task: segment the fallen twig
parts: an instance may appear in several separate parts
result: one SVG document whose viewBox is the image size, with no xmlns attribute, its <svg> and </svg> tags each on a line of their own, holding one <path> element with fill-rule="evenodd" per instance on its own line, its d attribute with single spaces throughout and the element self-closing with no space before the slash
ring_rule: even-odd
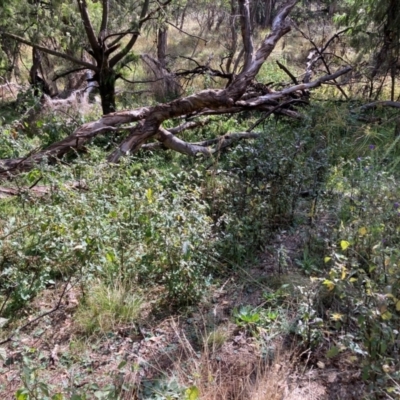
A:
<svg viewBox="0 0 400 400">
<path fill-rule="evenodd" d="M 43 313 L 37 317 L 18 328 L 6 339 L 0 342 L 0 345 L 10 342 L 17 333 L 25 329 L 29 326 L 48 315 L 52 314 L 60 308 L 61 304 L 70 282 L 72 278 L 72 274 L 68 279 L 65 285 L 58 301 L 55 307 L 49 311 Z"/>
</svg>

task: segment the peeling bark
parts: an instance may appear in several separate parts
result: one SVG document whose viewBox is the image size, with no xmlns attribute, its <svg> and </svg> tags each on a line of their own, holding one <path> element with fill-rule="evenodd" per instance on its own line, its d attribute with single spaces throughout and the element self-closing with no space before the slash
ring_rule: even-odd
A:
<svg viewBox="0 0 400 400">
<path fill-rule="evenodd" d="M 196 156 L 201 153 L 204 157 L 209 157 L 216 153 L 220 152 L 235 143 L 243 139 L 255 139 L 259 137 L 260 133 L 250 132 L 246 132 L 227 134 L 220 137 L 195 143 L 188 143 L 178 138 L 171 133 L 163 129 L 162 132 L 157 135 L 158 142 L 147 144 L 140 149 L 150 151 L 159 150 L 163 149 L 164 150 L 170 149 L 189 156 Z M 210 147 L 215 145 L 215 147 Z"/>
</svg>

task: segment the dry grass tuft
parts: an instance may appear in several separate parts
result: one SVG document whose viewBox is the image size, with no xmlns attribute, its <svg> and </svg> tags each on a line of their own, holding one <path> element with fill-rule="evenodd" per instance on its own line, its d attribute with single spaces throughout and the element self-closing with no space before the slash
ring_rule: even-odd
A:
<svg viewBox="0 0 400 400">
<path fill-rule="evenodd" d="M 125 287 L 118 283 L 110 287 L 100 282 L 91 288 L 86 297 L 85 301 L 80 304 L 75 315 L 75 321 L 80 332 L 89 335 L 98 333 L 103 334 L 116 330 L 122 324 L 132 324 L 140 317 L 143 300 L 139 295 L 133 294 Z"/>
<path fill-rule="evenodd" d="M 179 338 L 182 357 L 176 362 L 172 369 L 184 387 L 194 386 L 199 390 L 201 400 L 266 400 L 285 399 L 289 391 L 287 382 L 290 371 L 288 358 L 291 352 L 282 350 L 279 344 L 275 345 L 273 361 L 263 359 L 259 346 L 254 338 L 248 337 L 243 333 L 235 333 L 234 327 L 218 327 L 215 331 L 203 334 L 203 344 L 201 352 L 196 351 L 183 332 L 175 324 L 175 333 Z"/>
<path fill-rule="evenodd" d="M 201 351 L 196 350 L 183 331 L 176 324 L 172 324 L 180 347 L 180 357 L 174 361 L 167 375 L 175 376 L 183 387 L 194 387 L 198 389 L 200 400 L 322 400 L 327 398 L 326 387 L 316 379 L 311 379 L 302 375 L 297 375 L 294 370 L 297 363 L 293 362 L 295 349 L 286 349 L 280 342 L 272 343 L 268 346 L 271 350 L 268 357 L 263 356 L 259 343 L 254 337 L 247 337 L 244 333 L 236 331 L 234 326 L 220 326 L 211 333 L 206 330 L 202 336 L 203 344 Z"/>
</svg>

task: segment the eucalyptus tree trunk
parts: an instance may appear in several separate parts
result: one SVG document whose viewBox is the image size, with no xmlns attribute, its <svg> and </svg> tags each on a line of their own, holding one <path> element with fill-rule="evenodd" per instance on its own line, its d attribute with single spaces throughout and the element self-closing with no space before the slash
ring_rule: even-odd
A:
<svg viewBox="0 0 400 400">
<path fill-rule="evenodd" d="M 166 57 L 168 34 L 168 28 L 167 26 L 163 26 L 158 29 L 157 42 L 157 58 L 162 68 L 166 68 Z"/>
<path fill-rule="evenodd" d="M 330 17 L 331 15 L 331 17 L 337 12 L 338 8 L 338 4 L 337 0 L 331 0 L 329 4 L 328 11 Z"/>
<path fill-rule="evenodd" d="M 51 97 L 58 95 L 58 90 L 56 84 L 49 78 L 47 73 L 52 67 L 49 62 L 45 54 L 41 54 L 39 50 L 35 46 L 32 50 L 32 65 L 29 72 L 30 79 L 30 83 L 34 90 L 34 95 L 39 96 L 43 93 Z"/>
<path fill-rule="evenodd" d="M 235 55 L 238 45 L 238 34 L 236 25 L 237 7 L 237 2 L 234 0 L 230 0 L 230 13 L 229 18 L 230 32 L 230 36 L 227 44 L 226 45 L 229 52 L 229 56 L 227 57 L 226 64 L 226 71 L 229 73 L 236 72 L 233 68 L 234 59 Z"/>
<path fill-rule="evenodd" d="M 98 79 L 98 87 L 100 95 L 101 101 L 102 110 L 104 115 L 115 112 L 116 110 L 115 87 L 116 81 L 116 77 L 115 72 L 111 69 L 104 68 L 100 73 Z"/>
<path fill-rule="evenodd" d="M 260 27 L 265 28 L 271 28 L 273 20 L 273 15 L 275 7 L 276 0 L 255 0 L 252 11 L 253 19 Z"/>
</svg>

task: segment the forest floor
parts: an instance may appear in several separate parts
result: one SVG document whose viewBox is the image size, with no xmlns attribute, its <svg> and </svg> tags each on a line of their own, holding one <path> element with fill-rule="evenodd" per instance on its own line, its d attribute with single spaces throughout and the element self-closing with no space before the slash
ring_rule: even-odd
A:
<svg viewBox="0 0 400 400">
<path fill-rule="evenodd" d="M 398 114 L 378 109 L 367 120 L 358 105 L 364 85 L 350 83 L 345 87 L 354 102 L 345 105 L 332 84 L 319 89 L 312 106 L 304 110 L 304 121 L 298 124 L 272 117 L 263 127 L 264 141 L 236 147 L 212 172 L 208 165 L 156 153 L 151 164 L 141 155 L 124 169 L 104 168 L 98 163 L 115 143 L 110 137 L 99 139 L 86 153 L 61 168 L 37 170 L 21 179 L 22 187 L 45 183 L 61 190 L 43 203 L 24 191 L 14 204 L 3 202 L 0 209 L 1 261 L 2 286 L 0 316 L 15 288 L 28 291 L 52 270 L 56 278 L 47 282 L 12 315 L 0 320 L 0 400 L 37 400 L 137 399 L 146 400 L 358 400 L 366 398 L 391 398 L 400 393 L 398 360 L 400 300 L 399 239 L 400 225 L 398 172 L 400 145 L 394 126 Z M 172 264 L 181 262 L 182 225 L 197 233 L 211 219 L 231 229 L 220 232 L 224 253 L 215 258 L 215 275 L 198 304 L 177 309 L 165 301 L 166 287 L 148 281 L 124 292 L 146 291 L 139 317 L 132 323 L 117 323 L 103 330 L 99 314 L 96 328 L 88 334 L 78 325 L 77 314 L 83 310 L 98 280 L 111 291 L 118 282 L 110 282 L 114 268 L 122 270 L 125 244 L 133 254 L 146 240 L 155 260 L 160 256 L 159 248 L 165 244 L 150 232 L 154 225 L 167 226 L 166 220 L 180 222 L 169 233 L 172 245 L 160 254 L 166 258 L 179 246 Z M 0 126 L 0 137 L 4 159 L 14 153 L 23 156 L 64 137 L 86 120 L 98 119 L 101 107 L 75 102 L 69 114 L 60 108 L 59 115 L 51 107 L 35 117 L 28 132 L 16 103 L 5 106 L 2 117 L 12 125 Z M 256 79 L 262 82 L 285 82 L 289 78 L 274 60 L 280 61 L 296 74 L 303 74 L 310 44 L 295 30 L 280 43 Z M 176 70 L 188 68 L 188 59 L 178 57 L 186 47 L 191 54 L 194 43 L 198 62 L 216 67 L 226 50 L 211 32 L 208 45 L 175 30 L 169 54 L 177 59 Z M 144 84 L 135 84 L 136 96 L 120 83 L 118 96 L 121 107 L 133 108 L 153 102 L 152 91 Z M 81 258 L 82 233 L 93 239 L 110 230 L 112 234 L 97 251 L 94 264 L 103 266 L 103 273 L 93 274 L 90 251 L 86 259 Z M 249 260 L 240 265 L 234 257 L 228 261 L 230 246 L 257 246 L 258 232 L 266 230 L 259 220 L 266 215 L 264 225 L 273 226 L 258 253 L 244 252 Z M 244 116 L 230 120 L 222 116 L 206 129 L 216 135 L 249 128 Z M 0 87 L 0 102 L 19 98 L 24 110 L 35 110 L 23 87 Z M 335 191 L 317 211 L 309 198 L 297 200 L 303 189 Z M 137 237 L 129 238 L 129 220 L 120 210 L 138 206 Z M 65 183 L 86 176 L 94 191 L 76 194 Z M 156 42 L 142 35 L 134 52 L 154 54 Z M 139 81 L 153 76 L 140 62 L 127 78 Z M 210 88 L 210 81 L 199 77 L 193 79 L 191 90 Z M 296 204 L 295 217 L 287 225 L 285 210 Z M 187 134 L 196 142 L 203 139 L 204 131 Z M 193 236 L 207 244 L 214 237 Z M 183 215 L 194 219 L 186 224 L 177 210 Z M 196 177 L 183 173 L 196 168 Z M 212 212 L 201 211 L 207 201 Z M 183 199 L 174 204 L 171 193 Z M 77 270 L 69 281 L 68 272 Z M 319 182 L 320 171 L 327 173 Z M 170 208 L 157 205 L 170 202 Z M 277 213 L 268 214 L 275 206 Z"/>
<path fill-rule="evenodd" d="M 187 398 L 210 400 L 224 399 L 305 400 L 360 400 L 364 389 L 355 355 L 345 351 L 333 360 L 327 357 L 320 347 L 316 352 L 304 348 L 294 334 L 284 329 L 253 329 L 250 323 L 242 326 L 236 324 L 232 315 L 243 305 L 255 310 L 265 306 L 265 289 L 295 283 L 303 287 L 310 287 L 310 279 L 301 272 L 296 262 L 300 257 L 310 226 L 300 226 L 299 228 L 280 231 L 259 258 L 259 263 L 251 268 L 234 273 L 218 286 L 213 286 L 204 302 L 181 313 L 175 310 L 162 311 L 150 306 L 143 309 L 139 324 L 115 326 L 112 332 L 87 340 L 80 335 L 73 320 L 82 293 L 81 288 L 70 283 L 65 291 L 63 286 L 49 288 L 31 304 L 30 315 L 39 315 L 47 310 L 55 310 L 16 334 L 7 345 L 7 359 L 0 373 L 0 397 L 5 400 L 15 399 L 15 393 L 23 386 L 34 389 L 43 387 L 48 391 L 68 393 L 73 398 L 133 399 L 138 397 L 155 399 L 182 398 L 182 386 L 192 388 L 199 397 L 189 397 L 191 389 L 185 389 Z M 329 217 L 313 226 L 323 232 L 330 225 Z M 282 248 L 286 249 L 284 266 L 277 261 L 276 253 Z M 21 373 L 20 361 L 30 359 L 26 371 Z M 298 318 L 289 312 L 289 318 Z"/>
</svg>

